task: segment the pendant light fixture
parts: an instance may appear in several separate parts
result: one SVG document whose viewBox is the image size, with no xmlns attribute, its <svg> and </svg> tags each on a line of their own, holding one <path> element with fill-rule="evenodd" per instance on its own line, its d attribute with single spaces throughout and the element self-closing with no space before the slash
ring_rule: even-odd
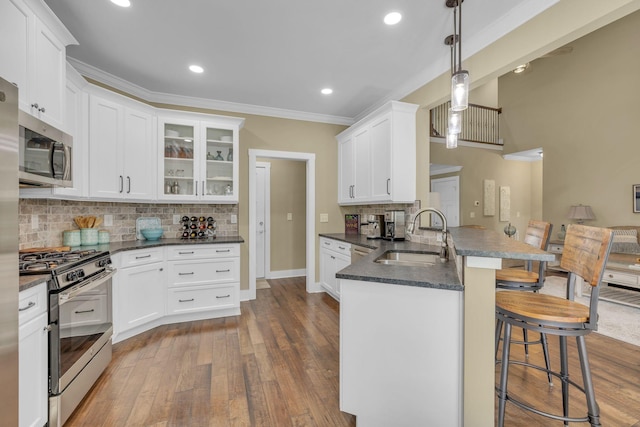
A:
<svg viewBox="0 0 640 427">
<path fill-rule="evenodd" d="M 452 149 L 457 148 L 458 144 L 458 134 L 456 133 L 448 132 L 446 138 L 446 142 L 445 147 L 448 149 Z"/>
<path fill-rule="evenodd" d="M 445 39 L 445 44 L 451 46 L 452 78 L 451 81 L 451 109 L 454 111 L 462 111 L 468 108 L 468 99 L 470 78 L 467 70 L 462 70 L 461 49 L 461 44 L 462 38 L 461 34 L 462 20 L 462 9 L 461 5 L 464 0 L 445 0 L 446 7 L 453 8 L 454 16 L 454 33 Z"/>
</svg>

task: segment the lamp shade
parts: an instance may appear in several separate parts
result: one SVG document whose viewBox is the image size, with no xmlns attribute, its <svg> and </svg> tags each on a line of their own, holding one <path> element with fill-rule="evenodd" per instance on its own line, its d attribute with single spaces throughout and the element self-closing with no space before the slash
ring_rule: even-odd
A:
<svg viewBox="0 0 640 427">
<path fill-rule="evenodd" d="M 590 206 L 580 205 L 571 206 L 568 214 L 568 218 L 576 220 L 577 224 L 582 224 L 586 220 L 595 220 L 596 218 L 595 214 Z"/>
</svg>

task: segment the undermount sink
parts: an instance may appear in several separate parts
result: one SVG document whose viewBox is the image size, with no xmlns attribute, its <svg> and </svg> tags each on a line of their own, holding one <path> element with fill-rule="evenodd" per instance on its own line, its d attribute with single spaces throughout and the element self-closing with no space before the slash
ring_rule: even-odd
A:
<svg viewBox="0 0 640 427">
<path fill-rule="evenodd" d="M 439 254 L 429 253 L 416 253 L 410 252 L 388 251 L 375 259 L 376 263 L 388 265 L 415 266 L 419 266 L 417 267 L 434 265 L 439 259 Z"/>
</svg>

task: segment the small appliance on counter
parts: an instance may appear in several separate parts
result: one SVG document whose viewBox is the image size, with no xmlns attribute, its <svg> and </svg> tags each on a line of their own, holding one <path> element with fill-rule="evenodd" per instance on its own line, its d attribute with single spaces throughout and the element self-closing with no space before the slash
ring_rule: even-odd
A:
<svg viewBox="0 0 640 427">
<path fill-rule="evenodd" d="M 402 210 L 392 210 L 390 211 L 386 211 L 384 217 L 384 223 L 385 231 L 383 235 L 383 239 L 388 240 L 405 240 L 405 212 Z"/>
<path fill-rule="evenodd" d="M 368 229 L 367 238 L 370 239 L 379 239 L 385 237 L 385 226 L 384 215 L 367 215 L 367 221 L 369 225 Z"/>
</svg>

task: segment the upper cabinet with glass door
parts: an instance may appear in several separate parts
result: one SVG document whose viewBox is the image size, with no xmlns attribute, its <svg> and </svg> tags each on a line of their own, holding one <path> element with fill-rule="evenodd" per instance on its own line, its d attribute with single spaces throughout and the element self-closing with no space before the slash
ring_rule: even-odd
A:
<svg viewBox="0 0 640 427">
<path fill-rule="evenodd" d="M 185 202 L 238 203 L 238 187 L 239 165 L 236 154 L 239 142 L 238 132 L 245 120 L 240 118 L 175 112 L 175 115 L 159 118 L 159 132 L 161 136 L 161 156 L 159 166 L 161 176 L 159 193 L 161 199 Z"/>
</svg>

